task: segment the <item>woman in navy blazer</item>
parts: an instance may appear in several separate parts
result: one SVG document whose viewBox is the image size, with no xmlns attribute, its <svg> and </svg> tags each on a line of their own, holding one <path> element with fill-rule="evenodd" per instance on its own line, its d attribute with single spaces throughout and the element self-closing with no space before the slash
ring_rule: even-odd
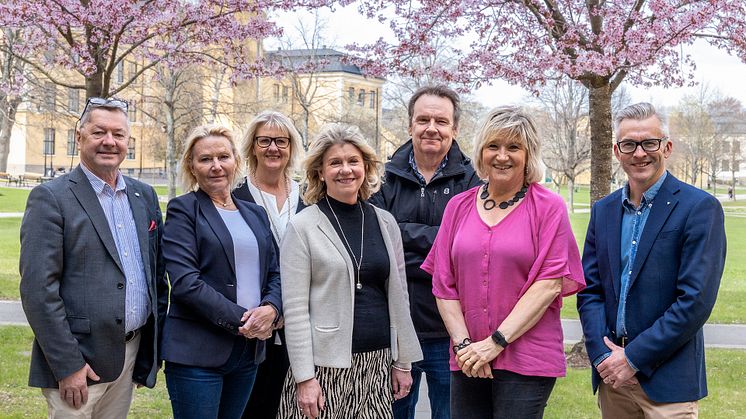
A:
<svg viewBox="0 0 746 419">
<path fill-rule="evenodd" d="M 168 389 L 175 418 L 239 418 L 250 395 L 258 365 L 264 358 L 265 344 L 282 312 L 278 260 L 267 215 L 260 207 L 233 197 L 230 191 L 241 176 L 241 158 L 230 130 L 219 126 L 198 126 L 187 139 L 181 166 L 184 190 L 192 191 L 170 201 L 168 207 L 163 239 L 164 256 L 171 286 L 170 305 L 163 332 L 162 352 Z"/>
</svg>

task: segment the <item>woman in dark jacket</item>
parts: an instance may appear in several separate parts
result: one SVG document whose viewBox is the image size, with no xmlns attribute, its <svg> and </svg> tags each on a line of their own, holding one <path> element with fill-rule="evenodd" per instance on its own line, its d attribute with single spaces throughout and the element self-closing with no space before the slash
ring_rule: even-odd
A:
<svg viewBox="0 0 746 419">
<path fill-rule="evenodd" d="M 241 160 L 230 129 L 213 125 L 197 127 L 188 138 L 181 164 L 184 190 L 192 191 L 174 199 L 169 203 L 163 238 L 163 251 L 171 286 L 170 305 L 164 328 L 162 348 L 167 384 L 175 418 L 239 418 L 250 396 L 258 364 L 264 359 L 265 344 L 281 314 L 281 299 L 278 260 L 269 222 L 264 210 L 253 204 L 236 199 L 230 193 L 241 171 Z"/>
</svg>

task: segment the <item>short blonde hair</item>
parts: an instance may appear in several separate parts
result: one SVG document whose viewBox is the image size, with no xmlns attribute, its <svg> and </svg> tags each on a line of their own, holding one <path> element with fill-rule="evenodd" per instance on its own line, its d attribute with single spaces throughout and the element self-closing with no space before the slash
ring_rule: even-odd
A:
<svg viewBox="0 0 746 419">
<path fill-rule="evenodd" d="M 326 184 L 321 181 L 321 172 L 323 168 L 324 155 L 332 146 L 350 144 L 356 147 L 361 153 L 363 158 L 365 171 L 365 180 L 358 191 L 358 195 L 361 200 L 366 200 L 380 188 L 383 164 L 378 158 L 374 150 L 365 140 L 358 127 L 339 123 L 325 125 L 310 145 L 304 164 L 306 183 L 307 187 L 303 197 L 304 202 L 308 205 L 314 204 L 326 195 Z"/>
<path fill-rule="evenodd" d="M 191 167 L 193 150 L 196 143 L 201 139 L 212 136 L 223 137 L 227 139 L 231 146 L 231 150 L 234 156 L 236 166 L 231 183 L 231 191 L 244 177 L 243 164 L 242 166 L 243 159 L 236 145 L 233 133 L 228 127 L 215 124 L 205 124 L 197 127 L 193 129 L 186 139 L 184 151 L 179 165 L 182 185 L 182 189 L 185 193 L 197 190 L 199 186 L 196 178 L 192 172 Z"/>
<path fill-rule="evenodd" d="M 254 173 L 258 165 L 258 160 L 253 151 L 255 141 L 256 133 L 261 127 L 274 128 L 284 132 L 290 139 L 290 158 L 288 163 L 284 170 L 285 176 L 289 178 L 292 171 L 296 168 L 303 157 L 304 151 L 301 136 L 290 119 L 282 113 L 275 111 L 268 110 L 260 113 L 251 121 L 242 140 L 242 147 L 243 155 L 247 161 L 248 168 L 250 173 Z"/>
<path fill-rule="evenodd" d="M 474 139 L 473 158 L 476 171 L 480 178 L 487 179 L 489 174 L 482 162 L 482 153 L 485 147 L 498 137 L 512 139 L 525 146 L 527 156 L 524 182 L 529 183 L 544 181 L 544 165 L 541 159 L 541 144 L 534 120 L 519 107 L 513 106 L 501 106 L 491 110 L 482 123 Z"/>
</svg>

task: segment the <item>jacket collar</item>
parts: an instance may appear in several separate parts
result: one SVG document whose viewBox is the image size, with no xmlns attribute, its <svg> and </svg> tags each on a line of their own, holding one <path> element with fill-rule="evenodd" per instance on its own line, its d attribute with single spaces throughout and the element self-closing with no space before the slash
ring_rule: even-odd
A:
<svg viewBox="0 0 746 419">
<path fill-rule="evenodd" d="M 413 144 L 411 138 L 395 151 L 390 160 L 386 166 L 386 171 L 398 176 L 418 182 L 417 178 L 412 172 L 411 166 L 409 163 L 409 157 L 413 150 Z M 439 174 L 438 178 L 450 177 L 462 174 L 467 170 L 464 168 L 470 164 L 470 159 L 461 151 L 455 138 L 447 155 L 448 160 L 446 165 Z"/>
</svg>

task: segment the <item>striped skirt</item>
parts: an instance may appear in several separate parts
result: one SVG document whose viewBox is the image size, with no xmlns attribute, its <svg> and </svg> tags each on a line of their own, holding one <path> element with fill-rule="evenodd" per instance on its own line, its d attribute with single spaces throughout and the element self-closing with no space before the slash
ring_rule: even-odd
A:
<svg viewBox="0 0 746 419">
<path fill-rule="evenodd" d="M 352 363 L 351 368 L 316 367 L 316 376 L 325 398 L 325 408 L 321 412 L 319 419 L 393 419 L 392 411 L 393 393 L 391 383 L 391 353 L 389 347 L 376 351 L 352 354 Z M 296 387 L 291 368 L 287 373 L 279 409 L 277 419 L 303 419 L 304 417 L 297 406 Z"/>
</svg>

